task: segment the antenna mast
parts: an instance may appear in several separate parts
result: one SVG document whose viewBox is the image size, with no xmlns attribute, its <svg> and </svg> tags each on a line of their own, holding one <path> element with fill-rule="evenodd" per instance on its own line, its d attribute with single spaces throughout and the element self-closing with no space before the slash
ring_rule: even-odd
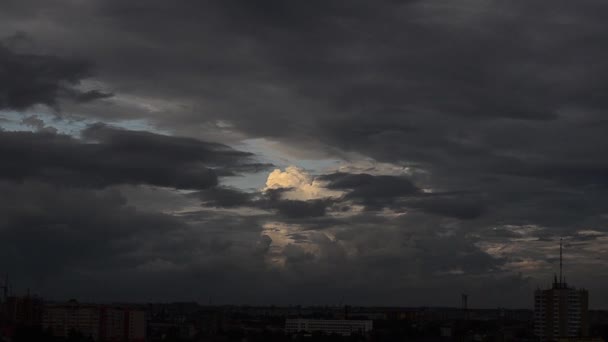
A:
<svg viewBox="0 0 608 342">
<path fill-rule="evenodd" d="M 560 238 L 560 279 L 560 284 L 563 284 L 562 269 L 563 269 L 562 258 L 562 244 L 563 246 L 562 238 Z"/>
</svg>

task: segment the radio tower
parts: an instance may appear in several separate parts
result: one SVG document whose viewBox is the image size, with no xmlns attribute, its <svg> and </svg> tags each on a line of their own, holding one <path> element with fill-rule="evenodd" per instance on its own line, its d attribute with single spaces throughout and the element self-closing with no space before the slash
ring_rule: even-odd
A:
<svg viewBox="0 0 608 342">
<path fill-rule="evenodd" d="M 563 275 L 563 264 L 562 259 L 563 261 L 563 255 L 562 251 L 563 247 L 563 240 L 564 239 L 560 238 L 560 275 L 559 280 L 561 285 L 564 286 Z"/>
</svg>

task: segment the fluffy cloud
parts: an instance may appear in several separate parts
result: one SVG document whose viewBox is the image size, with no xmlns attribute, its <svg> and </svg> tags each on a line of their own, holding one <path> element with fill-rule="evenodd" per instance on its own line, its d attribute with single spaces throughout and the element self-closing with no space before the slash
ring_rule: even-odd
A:
<svg viewBox="0 0 608 342">
<path fill-rule="evenodd" d="M 265 190 L 283 190 L 282 197 L 286 199 L 299 200 L 309 200 L 336 197 L 341 196 L 343 193 L 339 191 L 330 190 L 325 187 L 324 182 L 314 178 L 304 170 L 293 166 L 289 166 L 283 171 L 276 169 L 269 174 L 267 178 Z"/>
</svg>

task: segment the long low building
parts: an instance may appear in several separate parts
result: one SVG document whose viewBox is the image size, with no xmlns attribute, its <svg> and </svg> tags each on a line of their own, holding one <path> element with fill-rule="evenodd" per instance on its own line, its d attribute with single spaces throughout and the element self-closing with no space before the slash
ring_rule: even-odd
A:
<svg viewBox="0 0 608 342">
<path fill-rule="evenodd" d="M 295 334 L 301 332 L 311 333 L 316 332 L 321 332 L 327 334 L 335 334 L 345 336 L 349 336 L 353 334 L 365 334 L 370 332 L 373 328 L 373 320 L 331 320 L 309 319 L 287 319 L 285 325 L 285 331 L 289 334 Z"/>
<path fill-rule="evenodd" d="M 79 333 L 95 341 L 118 341 L 141 342 L 145 341 L 146 335 L 146 317 L 144 311 L 120 306 L 112 306 L 93 304 L 82 304 L 72 300 L 67 303 L 46 305 L 44 309 L 42 320 L 42 325 L 45 330 L 49 330 L 54 336 L 65 338 L 69 336 L 72 331 Z"/>
</svg>

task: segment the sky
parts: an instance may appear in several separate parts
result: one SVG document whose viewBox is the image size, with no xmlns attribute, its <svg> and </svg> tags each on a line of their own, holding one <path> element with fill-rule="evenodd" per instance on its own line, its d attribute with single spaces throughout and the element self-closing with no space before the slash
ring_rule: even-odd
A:
<svg viewBox="0 0 608 342">
<path fill-rule="evenodd" d="M 548 286 L 558 269 L 559 239 L 564 240 L 564 272 L 569 284 L 589 289 L 591 308 L 608 308 L 608 160 L 608 121 L 606 117 L 608 82 L 608 3 L 601 0 L 558 1 L 454 0 L 318 0 L 296 1 L 266 0 L 3 0 L 0 7 L 0 273 L 8 273 L 15 293 L 30 290 L 52 300 L 74 298 L 91 301 L 196 301 L 213 304 L 459 306 L 461 293 L 468 293 L 470 306 L 531 308 L 534 288 Z"/>
</svg>

